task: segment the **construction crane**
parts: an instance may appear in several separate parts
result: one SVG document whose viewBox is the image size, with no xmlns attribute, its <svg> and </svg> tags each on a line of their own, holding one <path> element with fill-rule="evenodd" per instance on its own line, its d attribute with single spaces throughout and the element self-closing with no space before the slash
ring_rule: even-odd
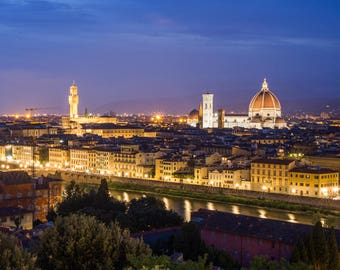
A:
<svg viewBox="0 0 340 270">
<path fill-rule="evenodd" d="M 33 112 L 37 111 L 46 110 L 56 109 L 58 107 L 48 107 L 42 108 L 33 107 L 29 108 L 25 108 L 25 112 L 26 111 L 28 112 L 27 117 L 27 118 L 31 118 L 33 114 Z"/>
</svg>

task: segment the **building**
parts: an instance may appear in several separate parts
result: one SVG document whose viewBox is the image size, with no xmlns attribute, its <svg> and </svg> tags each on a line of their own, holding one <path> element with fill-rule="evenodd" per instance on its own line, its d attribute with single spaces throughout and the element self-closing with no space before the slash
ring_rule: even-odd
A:
<svg viewBox="0 0 340 270">
<path fill-rule="evenodd" d="M 49 147 L 48 150 L 49 161 L 48 162 L 50 167 L 57 168 L 65 168 L 69 167 L 70 159 L 70 153 L 69 149 L 60 147 Z"/>
<path fill-rule="evenodd" d="M 34 147 L 30 145 L 12 145 L 12 157 L 11 155 L 12 160 L 14 160 L 20 162 L 24 165 L 27 165 L 32 164 L 34 157 Z"/>
<path fill-rule="evenodd" d="M 0 172 L 0 208 L 8 207 L 21 208 L 32 211 L 33 213 L 33 220 L 38 219 L 42 221 L 46 221 L 46 216 L 49 210 L 54 208 L 56 204 L 61 202 L 61 180 L 44 177 L 40 177 L 39 179 L 32 179 L 25 171 L 11 171 L 7 172 Z"/>
<path fill-rule="evenodd" d="M 70 85 L 70 90 L 69 101 L 70 111 L 69 115 L 70 119 L 74 119 L 78 118 L 78 106 L 79 102 L 78 87 L 76 86 L 74 80 L 71 86 Z"/>
<path fill-rule="evenodd" d="M 0 210 L 0 226 L 3 227 L 16 227 L 21 228 L 27 230 L 29 230 L 33 228 L 33 213 L 32 211 L 21 208 L 15 207 L 1 207 Z"/>
<path fill-rule="evenodd" d="M 202 95 L 202 105 L 200 105 L 200 111 L 202 111 L 202 128 L 232 128 L 237 127 L 262 129 L 263 128 L 284 128 L 287 126 L 285 120 L 282 118 L 281 107 L 279 100 L 274 93 L 270 91 L 266 79 L 264 79 L 262 87 L 249 102 L 248 114 L 224 114 L 224 110 L 219 110 L 218 113 L 214 113 L 213 108 L 214 108 L 213 101 L 213 94 L 208 93 Z"/>
<path fill-rule="evenodd" d="M 213 94 L 209 93 L 206 93 L 202 95 L 202 127 L 205 128 L 212 128 L 213 126 L 214 117 L 213 116 Z"/>
<path fill-rule="evenodd" d="M 0 160 L 4 161 L 5 159 L 6 161 L 6 146 L 4 145 L 0 145 Z"/>
<path fill-rule="evenodd" d="M 329 169 L 318 167 L 302 167 L 300 168 L 295 168 L 290 170 L 289 175 L 289 193 L 293 195 L 324 198 L 333 198 L 338 196 L 339 192 L 339 172 Z"/>
<path fill-rule="evenodd" d="M 116 125 L 117 121 L 116 117 L 105 116 L 81 115 L 80 116 L 78 107 L 79 103 L 79 96 L 78 87 L 75 83 L 74 80 L 71 86 L 70 85 L 68 101 L 69 101 L 69 116 L 67 117 L 63 117 L 62 120 L 62 125 L 63 129 L 67 129 L 72 134 L 81 128 L 79 124 L 100 123 L 112 123 Z"/>
<path fill-rule="evenodd" d="M 295 161 L 286 159 L 258 159 L 251 162 L 251 189 L 255 191 L 266 192 L 273 192 L 278 193 L 289 194 L 289 171 L 295 167 Z"/>
<path fill-rule="evenodd" d="M 250 119 L 250 126 L 258 128 L 264 128 L 262 127 L 272 128 L 276 127 L 280 128 L 285 127 L 285 121 L 281 117 L 281 105 L 278 99 L 273 92 L 269 91 L 268 85 L 266 79 L 264 79 L 261 90 L 253 97 L 249 105 L 248 115 Z"/>
<path fill-rule="evenodd" d="M 211 186 L 226 188 L 239 189 L 245 189 L 249 190 L 251 185 L 250 182 L 250 173 L 249 169 L 235 168 L 215 168 L 217 169 L 210 170 L 208 173 L 208 185 Z"/>
<path fill-rule="evenodd" d="M 249 267 L 251 261 L 254 256 L 266 256 L 273 260 L 278 260 L 283 259 L 290 260 L 294 248 L 298 241 L 307 236 L 313 230 L 313 226 L 254 217 L 212 210 L 200 209 L 196 212 L 192 212 L 191 216 L 191 220 L 196 223 L 199 227 L 202 240 L 208 245 L 224 251 L 231 255 L 231 257 L 243 267 Z M 340 243 L 340 230 L 335 230 L 337 242 Z"/>
<path fill-rule="evenodd" d="M 181 180 L 176 177 L 175 178 L 175 173 L 182 168 L 188 167 L 187 166 L 187 162 L 180 159 L 162 158 L 158 159 L 156 159 L 155 164 L 155 179 L 157 180 L 161 180 L 174 182 L 178 182 Z"/>
<path fill-rule="evenodd" d="M 144 136 L 144 128 L 133 126 L 128 125 L 126 126 L 120 126 L 110 123 L 93 123 L 91 124 L 84 124 L 80 125 L 78 130 L 77 131 L 77 135 L 81 136 L 87 133 L 89 133 L 97 135 L 102 137 L 103 138 L 116 138 L 121 137 L 125 138 L 142 137 Z"/>
<path fill-rule="evenodd" d="M 28 137 L 37 138 L 42 136 L 46 134 L 57 134 L 58 130 L 56 127 L 49 127 L 44 124 L 27 124 L 23 125 L 13 125 L 9 127 L 10 135 L 14 137 Z"/>
<path fill-rule="evenodd" d="M 74 148 L 70 149 L 70 168 L 77 171 L 91 172 L 95 172 L 96 168 L 96 151 L 92 149 L 86 148 Z"/>
</svg>

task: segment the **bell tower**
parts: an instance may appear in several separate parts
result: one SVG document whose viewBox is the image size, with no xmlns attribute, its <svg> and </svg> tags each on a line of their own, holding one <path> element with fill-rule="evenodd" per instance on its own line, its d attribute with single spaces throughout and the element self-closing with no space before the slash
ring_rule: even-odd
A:
<svg viewBox="0 0 340 270">
<path fill-rule="evenodd" d="M 78 92 L 78 88 L 75 83 L 75 81 L 74 80 L 70 88 L 69 102 L 70 108 L 70 119 L 73 119 L 78 117 L 78 109 L 79 99 Z"/>
</svg>

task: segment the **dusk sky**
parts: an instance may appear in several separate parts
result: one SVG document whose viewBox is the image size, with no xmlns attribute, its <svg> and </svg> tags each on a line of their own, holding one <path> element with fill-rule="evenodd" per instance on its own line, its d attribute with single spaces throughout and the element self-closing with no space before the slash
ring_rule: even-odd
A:
<svg viewBox="0 0 340 270">
<path fill-rule="evenodd" d="M 208 91 L 215 93 L 216 104 L 227 109 L 237 103 L 248 103 L 253 95 L 260 89 L 263 78 L 267 77 L 269 88 L 282 100 L 301 98 L 340 97 L 340 1 L 334 0 L 281 0 L 167 0 L 37 0 L 0 0 L 0 113 L 23 113 L 26 107 L 54 107 L 50 112 L 67 113 L 67 98 L 70 84 L 74 79 L 79 87 L 81 113 L 86 105 L 90 111 L 98 111 L 103 107 L 119 112 L 123 110 L 114 108 L 115 104 L 124 103 L 126 112 L 145 112 L 156 109 L 162 111 L 164 101 L 174 102 L 173 112 L 189 112 L 199 101 L 202 93 Z M 155 107 L 129 106 L 137 102 L 141 104 L 155 103 Z"/>
</svg>

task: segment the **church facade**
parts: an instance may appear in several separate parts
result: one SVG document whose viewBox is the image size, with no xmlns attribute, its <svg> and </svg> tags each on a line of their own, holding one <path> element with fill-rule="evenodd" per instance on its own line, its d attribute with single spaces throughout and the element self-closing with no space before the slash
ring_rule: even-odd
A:
<svg viewBox="0 0 340 270">
<path fill-rule="evenodd" d="M 213 109 L 213 94 L 209 93 L 202 95 L 202 101 L 200 105 L 197 121 L 190 121 L 189 124 L 194 125 L 198 123 L 201 128 L 232 128 L 237 127 L 262 129 L 263 128 L 283 128 L 287 127 L 286 121 L 282 118 L 281 105 L 278 98 L 276 96 L 269 88 L 266 79 L 264 79 L 262 87 L 249 102 L 248 114 L 225 114 L 223 110 L 219 110 L 218 113 L 212 111 Z"/>
</svg>

